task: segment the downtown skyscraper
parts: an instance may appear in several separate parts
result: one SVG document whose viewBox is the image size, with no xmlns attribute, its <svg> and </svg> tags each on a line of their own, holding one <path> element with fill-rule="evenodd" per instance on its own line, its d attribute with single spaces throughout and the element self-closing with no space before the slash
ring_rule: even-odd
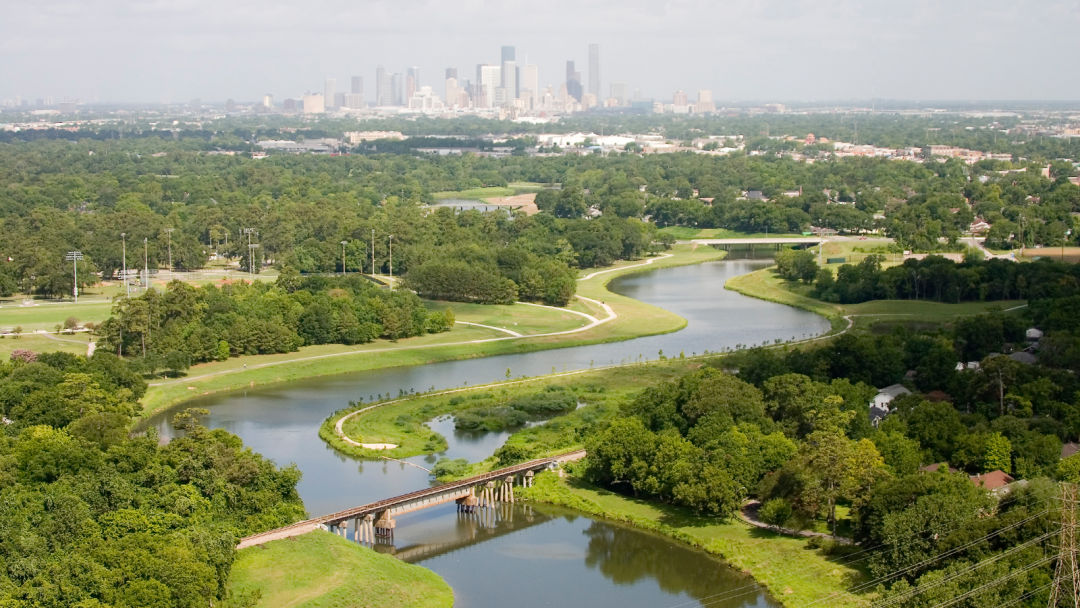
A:
<svg viewBox="0 0 1080 608">
<path fill-rule="evenodd" d="M 595 43 L 588 44 L 588 83 L 587 92 L 593 95 L 597 102 L 602 102 L 600 72 L 599 45 Z"/>
</svg>

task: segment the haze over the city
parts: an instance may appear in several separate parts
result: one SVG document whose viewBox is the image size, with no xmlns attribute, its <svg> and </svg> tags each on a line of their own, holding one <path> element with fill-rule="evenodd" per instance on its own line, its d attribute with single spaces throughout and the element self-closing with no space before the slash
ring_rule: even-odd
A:
<svg viewBox="0 0 1080 608">
<path fill-rule="evenodd" d="M 715 100 L 825 100 L 877 98 L 923 100 L 1059 100 L 1080 98 L 1080 81 L 1074 78 L 1076 57 L 1080 55 L 1080 4 L 1075 0 L 973 0 L 891 3 L 850 0 L 753 2 L 657 1 L 543 2 L 505 1 L 415 2 L 319 0 L 313 2 L 180 0 L 165 2 L 116 2 L 97 0 L 34 3 L 22 0 L 8 5 L 0 25 L 0 98 L 54 97 L 106 102 L 179 102 L 193 98 L 255 100 L 268 92 L 280 99 L 322 89 L 326 77 L 345 83 L 352 74 L 364 77 L 366 97 L 374 97 L 374 71 L 379 64 L 396 73 L 418 65 L 422 84 L 442 88 L 444 69 L 456 66 L 464 76 L 474 74 L 477 64 L 499 62 L 500 45 L 515 45 L 519 62 L 538 64 L 540 86 L 559 86 L 565 79 L 565 61 L 574 59 L 583 73 L 588 66 L 588 43 L 600 44 L 603 94 L 617 80 L 647 98 L 668 99 L 674 90 L 712 90 Z"/>
</svg>

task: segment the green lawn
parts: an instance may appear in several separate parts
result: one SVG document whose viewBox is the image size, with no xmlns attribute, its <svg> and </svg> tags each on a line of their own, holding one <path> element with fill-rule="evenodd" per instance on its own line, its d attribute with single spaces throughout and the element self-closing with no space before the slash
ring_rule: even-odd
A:
<svg viewBox="0 0 1080 608">
<path fill-rule="evenodd" d="M 520 303 L 509 305 L 488 305 L 456 302 L 426 301 L 424 305 L 431 310 L 441 311 L 449 308 L 453 310 L 456 320 L 503 328 L 525 335 L 568 330 L 586 325 L 589 321 L 583 317 L 567 312 Z"/>
<path fill-rule="evenodd" d="M 510 187 L 481 187 L 455 191 L 444 191 L 431 193 L 436 200 L 453 199 L 478 200 L 486 198 L 511 196 L 516 193 L 515 189 Z"/>
<path fill-rule="evenodd" d="M 32 306 L 24 306 L 19 302 L 5 301 L 0 304 L 0 330 L 11 330 L 17 327 L 22 327 L 23 331 L 29 332 L 41 329 L 53 331 L 56 325 L 63 325 L 66 319 L 75 318 L 80 324 L 88 322 L 99 323 L 110 317 L 112 302 L 101 299 L 82 299 L 78 304 L 70 301 L 59 302 L 36 300 Z"/>
<path fill-rule="evenodd" d="M 880 323 L 900 323 L 908 321 L 924 324 L 938 324 L 951 321 L 956 318 L 996 310 L 1009 309 L 1024 305 L 1023 301 L 968 302 L 952 304 L 929 301 L 895 300 L 878 300 L 855 304 L 840 305 L 824 302 L 811 297 L 809 286 L 784 280 L 777 276 L 771 267 L 729 279 L 724 287 L 752 297 L 777 302 L 812 311 L 830 319 L 835 332 L 847 326 L 844 316 L 852 315 L 855 330 L 867 330 Z"/>
<path fill-rule="evenodd" d="M 698 516 L 683 509 L 650 501 L 632 499 L 585 484 L 572 478 L 566 481 L 546 472 L 537 477 L 534 488 L 517 490 L 519 498 L 562 505 L 596 516 L 624 522 L 669 536 L 723 558 L 736 568 L 747 573 L 768 589 L 773 596 L 787 606 L 802 606 L 829 596 L 829 600 L 815 605 L 834 607 L 869 605 L 873 596 L 854 596 L 844 590 L 865 579 L 865 573 L 810 547 L 807 539 L 784 536 L 749 526 L 736 520 L 726 522 L 715 518 Z"/>
<path fill-rule="evenodd" d="M 67 352 L 78 355 L 85 355 L 90 338 L 89 333 L 57 334 L 31 334 L 22 336 L 18 338 L 10 337 L 0 339 L 0 361 L 6 361 L 14 350 L 18 349 L 29 350 L 37 353 L 58 351 Z"/>
<path fill-rule="evenodd" d="M 448 608 L 454 604 L 453 591 L 443 579 L 430 570 L 403 562 L 323 531 L 316 531 L 308 534 L 244 549 L 238 552 L 229 577 L 228 590 L 233 599 L 258 598 L 254 606 L 272 608 Z"/>
</svg>

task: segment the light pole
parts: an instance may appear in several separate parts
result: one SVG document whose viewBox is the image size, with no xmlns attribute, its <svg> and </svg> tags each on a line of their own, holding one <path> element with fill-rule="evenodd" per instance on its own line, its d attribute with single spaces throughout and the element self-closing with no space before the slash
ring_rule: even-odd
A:
<svg viewBox="0 0 1080 608">
<path fill-rule="evenodd" d="M 167 233 L 168 241 L 168 267 L 171 272 L 173 268 L 171 249 L 171 235 L 175 228 L 168 228 L 164 231 Z"/>
<path fill-rule="evenodd" d="M 392 242 L 393 236 L 391 233 L 389 236 L 389 282 L 390 290 L 392 291 L 394 287 L 393 282 L 392 253 Z"/>
<path fill-rule="evenodd" d="M 122 279 L 125 285 L 126 296 L 130 298 L 130 287 L 126 271 L 126 233 L 122 232 L 121 234 L 122 240 Z"/>
<path fill-rule="evenodd" d="M 78 301 L 77 268 L 77 262 L 83 259 L 83 254 L 79 251 L 70 251 L 66 254 L 65 259 L 73 262 L 73 294 L 75 303 L 79 302 Z"/>
<path fill-rule="evenodd" d="M 341 241 L 342 249 L 342 274 L 343 276 L 347 275 L 346 265 L 345 248 L 347 241 L 343 240 Z"/>
<path fill-rule="evenodd" d="M 373 227 L 371 230 L 371 275 L 374 276 L 376 271 L 375 266 L 375 231 Z"/>
<path fill-rule="evenodd" d="M 148 237 L 144 237 L 144 289 L 148 290 L 149 288 L 148 256 Z"/>
<path fill-rule="evenodd" d="M 249 258 L 249 272 L 252 276 L 253 281 L 254 269 L 254 250 L 258 245 L 253 246 L 251 239 L 252 233 L 257 234 L 256 230 L 252 228 L 244 228 L 240 231 L 244 234 L 247 234 L 248 238 Z"/>
</svg>

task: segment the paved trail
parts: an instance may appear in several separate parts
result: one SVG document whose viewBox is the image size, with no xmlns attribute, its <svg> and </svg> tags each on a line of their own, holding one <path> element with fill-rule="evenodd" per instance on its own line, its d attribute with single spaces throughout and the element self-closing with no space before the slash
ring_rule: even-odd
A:
<svg viewBox="0 0 1080 608">
<path fill-rule="evenodd" d="M 548 308 L 581 316 L 590 321 L 586 325 L 568 330 L 525 335 L 507 329 L 467 322 L 459 323 L 482 327 L 510 334 L 506 336 L 443 343 L 373 349 L 365 349 L 318 355 L 311 355 L 249 365 L 242 368 L 235 368 L 158 382 L 148 383 L 152 387 L 188 383 L 194 381 L 252 370 L 277 366 L 291 363 L 365 354 L 370 354 L 409 350 L 417 350 L 512 340 L 525 340 L 581 333 L 618 318 L 617 313 L 604 302 L 578 295 L 577 298 L 591 303 L 603 309 L 606 315 L 602 318 L 566 308 L 553 307 L 531 303 L 519 302 L 519 304 Z M 636 264 L 596 271 L 578 279 L 580 281 L 587 280 L 602 274 L 649 265 L 655 262 L 672 256 L 674 254 L 664 254 Z"/>
</svg>

